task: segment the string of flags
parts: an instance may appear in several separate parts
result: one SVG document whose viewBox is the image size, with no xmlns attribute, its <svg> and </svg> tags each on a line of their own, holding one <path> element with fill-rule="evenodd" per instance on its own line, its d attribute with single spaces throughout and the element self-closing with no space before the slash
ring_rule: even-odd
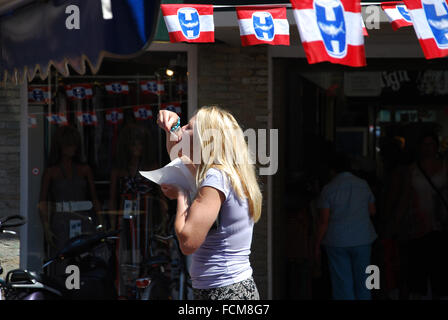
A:
<svg viewBox="0 0 448 320">
<path fill-rule="evenodd" d="M 75 116 L 81 126 L 96 126 L 98 122 L 97 112 L 104 111 L 105 121 L 111 125 L 117 125 L 124 121 L 124 110 L 132 108 L 135 120 L 144 120 L 153 119 L 153 106 L 158 106 L 162 110 L 169 110 L 175 112 L 181 117 L 181 106 L 180 102 L 171 102 L 171 103 L 135 105 L 119 107 L 119 108 L 96 109 L 95 111 L 69 112 L 68 113 L 75 113 Z M 66 93 L 69 100 L 80 100 L 91 99 L 93 96 L 93 84 L 72 84 L 64 87 Z M 28 116 L 28 128 L 37 128 L 37 114 L 43 114 L 49 123 L 64 126 L 69 124 L 67 114 L 63 112 L 51 113 L 44 114 L 39 112 L 37 113 L 30 113 Z M 50 99 L 50 94 L 48 86 L 30 86 L 28 89 L 28 101 L 31 103 L 49 103 Z M 160 95 L 164 93 L 164 86 L 162 82 L 149 80 L 151 81 L 141 81 L 139 84 L 142 90 L 142 94 L 151 94 Z M 105 88 L 108 93 L 112 95 L 122 94 L 129 95 L 129 84 L 125 81 L 106 83 Z M 178 93 L 182 94 L 186 92 L 186 85 L 180 81 L 178 84 Z"/>
<path fill-rule="evenodd" d="M 93 111 L 73 112 L 68 112 L 46 113 L 28 113 L 28 128 L 37 128 L 37 115 L 43 114 L 49 123 L 64 126 L 69 124 L 67 116 L 67 113 L 74 113 L 76 118 L 81 126 L 98 126 L 98 112 L 104 112 L 104 117 L 107 124 L 114 125 L 118 125 L 124 121 L 124 110 L 128 109 L 132 109 L 134 117 L 138 121 L 154 119 L 153 107 L 159 104 L 145 104 L 143 105 L 139 105 L 125 106 L 116 108 L 104 109 L 98 109 Z M 159 108 L 161 110 L 168 110 L 177 113 L 180 117 L 182 114 L 180 102 L 171 102 L 169 103 L 162 103 Z"/>
<path fill-rule="evenodd" d="M 93 96 L 93 84 L 87 83 L 80 84 L 73 84 L 64 86 L 65 91 L 68 98 L 73 101 L 76 100 L 82 100 L 91 99 Z M 48 103 L 50 99 L 50 95 L 48 86 L 29 86 L 28 91 L 28 103 L 44 104 Z M 161 96 L 165 94 L 165 86 L 163 82 L 159 80 L 145 80 L 139 82 L 140 89 L 142 94 L 147 95 L 151 94 Z M 119 82 L 112 82 L 103 84 L 107 93 L 111 95 L 125 95 L 129 94 L 129 83 L 126 81 L 121 81 Z M 187 84 L 180 81 L 176 85 L 176 92 L 181 95 L 187 92 Z"/>
<path fill-rule="evenodd" d="M 120 123 L 124 120 L 124 110 L 132 107 L 135 120 L 144 120 L 153 119 L 153 106 L 158 106 L 162 109 L 166 109 L 175 112 L 181 117 L 181 111 L 180 102 L 174 102 L 172 103 L 164 103 L 159 106 L 159 103 L 151 104 L 124 106 L 119 108 L 97 109 L 94 111 L 76 112 L 76 118 L 82 126 L 96 126 L 98 123 L 98 118 L 96 112 L 104 111 L 106 123 L 112 125 L 116 125 Z M 68 99 L 73 101 L 91 99 L 93 96 L 93 84 L 87 83 L 66 85 L 64 87 Z M 48 104 L 50 101 L 50 92 L 48 86 L 33 85 L 28 87 L 28 102 L 36 104 Z M 138 83 L 141 89 L 141 93 L 145 95 L 152 94 L 159 96 L 165 93 L 164 85 L 162 81 L 150 80 L 143 80 Z M 125 81 L 109 82 L 104 84 L 107 93 L 113 95 L 129 95 L 129 84 L 126 80 Z M 60 112 L 56 113 L 43 114 L 49 123 L 61 126 L 68 125 L 67 113 Z M 30 113 L 28 116 L 28 128 L 37 128 L 37 115 L 42 113 Z M 178 94 L 182 95 L 187 92 L 187 87 L 186 83 L 179 81 L 176 86 Z"/>
<path fill-rule="evenodd" d="M 356 67 L 366 66 L 366 58 L 364 44 L 364 37 L 368 35 L 361 14 L 361 0 L 290 0 L 295 20 L 308 62 L 312 64 L 326 61 L 334 63 Z M 426 59 L 438 58 L 448 56 L 448 6 L 446 0 L 405 0 L 393 2 L 381 2 L 380 6 L 388 18 L 394 30 L 404 27 L 413 26 Z M 264 44 L 271 45 L 289 45 L 289 26 L 286 16 L 286 9 L 289 5 L 278 6 L 238 6 L 236 10 L 242 46 L 248 46 Z M 182 42 L 195 43 L 214 42 L 214 32 L 213 5 L 185 4 L 162 4 L 161 9 L 171 42 Z"/>
</svg>

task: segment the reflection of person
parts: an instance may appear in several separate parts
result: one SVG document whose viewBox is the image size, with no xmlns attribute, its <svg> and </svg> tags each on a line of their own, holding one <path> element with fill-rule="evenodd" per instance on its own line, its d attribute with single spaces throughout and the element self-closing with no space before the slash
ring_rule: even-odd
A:
<svg viewBox="0 0 448 320">
<path fill-rule="evenodd" d="M 162 185 L 162 190 L 168 198 L 177 200 L 177 210 L 175 224 L 175 230 L 183 253 L 192 256 L 190 271 L 195 299 L 259 299 L 258 291 L 252 276 L 252 270 L 249 258 L 254 223 L 260 218 L 262 197 L 257 180 L 254 166 L 250 163 L 248 147 L 245 141 L 243 133 L 239 125 L 231 114 L 217 107 L 202 107 L 182 130 L 181 141 L 190 139 L 190 146 L 200 148 L 202 156 L 198 164 L 190 163 L 189 166 L 196 177 L 198 193 L 189 206 L 187 192 L 170 185 Z M 167 140 L 169 140 L 170 130 L 179 118 L 174 112 L 160 111 L 158 117 L 158 123 L 167 133 Z M 182 155 L 192 159 L 191 155 L 182 150 Z M 169 153 L 173 144 L 167 143 Z"/>
<path fill-rule="evenodd" d="M 332 286 L 333 298 L 337 300 L 351 300 L 358 299 L 367 300 L 371 299 L 371 295 L 365 284 L 366 278 L 366 267 L 370 265 L 371 251 L 371 245 L 377 236 L 370 218 L 375 212 L 374 197 L 366 181 L 359 178 L 350 173 L 350 167 L 349 160 L 343 155 L 338 155 L 332 160 L 331 167 L 334 176 L 330 183 L 326 185 L 322 191 L 319 203 L 320 213 L 315 249 L 316 260 L 320 261 L 321 244 L 324 245 L 327 253 Z"/>
<path fill-rule="evenodd" d="M 447 216 L 448 188 L 447 163 L 438 157 L 439 140 L 437 136 L 430 133 L 422 136 L 418 145 L 418 159 L 407 168 L 407 172 L 403 176 L 402 186 L 403 190 L 401 199 L 399 203 L 397 217 L 397 224 L 402 226 L 401 233 L 407 236 L 407 244 L 401 249 L 408 254 L 403 256 L 408 260 L 402 263 L 408 267 L 406 270 L 408 290 L 410 294 L 426 295 L 429 281 L 433 297 L 447 296 L 448 284 L 448 277 L 446 273 L 448 266 L 448 260 L 444 255 L 447 245 Z"/>
<path fill-rule="evenodd" d="M 64 126 L 57 129 L 53 138 L 52 148 L 50 153 L 49 166 L 45 171 L 43 175 L 39 206 L 41 218 L 44 228 L 45 239 L 50 246 L 50 257 L 62 248 L 68 239 L 78 234 L 94 232 L 96 215 L 91 215 L 91 207 L 98 214 L 100 206 L 96 193 L 93 180 L 93 174 L 89 166 L 81 163 L 80 158 L 81 137 L 76 129 L 70 126 Z"/>
<path fill-rule="evenodd" d="M 155 169 L 157 165 L 155 155 L 155 150 L 152 144 L 150 132 L 142 126 L 131 124 L 122 129 L 119 136 L 117 149 L 116 164 L 111 174 L 110 198 L 109 205 L 109 209 L 113 212 L 117 210 L 117 196 L 127 194 L 136 196 L 147 194 L 155 185 L 139 174 L 139 171 L 145 171 Z M 116 223 L 112 218 L 112 228 L 114 228 Z"/>
<path fill-rule="evenodd" d="M 112 214 L 111 229 L 121 229 L 120 238 L 118 245 L 119 283 L 118 281 L 119 295 L 123 297 L 127 295 L 126 283 L 137 278 L 135 274 L 138 270 L 138 266 L 142 258 L 146 258 L 147 251 L 145 246 L 150 242 L 147 228 L 150 214 L 154 229 L 163 229 L 165 216 L 163 211 L 161 216 L 156 210 L 150 211 L 149 200 L 154 199 L 160 199 L 160 189 L 153 183 L 142 176 L 139 171 L 154 170 L 157 164 L 155 158 L 156 154 L 149 130 L 140 125 L 130 124 L 121 130 L 118 140 L 116 163 L 111 175 L 109 210 Z M 151 206 L 153 210 L 157 206 Z M 126 269 L 129 265 L 131 270 Z"/>
</svg>

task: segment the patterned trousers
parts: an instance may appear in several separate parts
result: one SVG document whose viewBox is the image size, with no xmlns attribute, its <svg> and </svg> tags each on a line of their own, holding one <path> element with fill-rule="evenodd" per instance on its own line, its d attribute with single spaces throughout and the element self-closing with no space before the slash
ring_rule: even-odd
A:
<svg viewBox="0 0 448 320">
<path fill-rule="evenodd" d="M 252 277 L 251 278 L 229 285 L 221 287 L 209 289 L 193 289 L 194 299 L 197 300 L 258 300 L 260 299 L 257 287 Z"/>
</svg>

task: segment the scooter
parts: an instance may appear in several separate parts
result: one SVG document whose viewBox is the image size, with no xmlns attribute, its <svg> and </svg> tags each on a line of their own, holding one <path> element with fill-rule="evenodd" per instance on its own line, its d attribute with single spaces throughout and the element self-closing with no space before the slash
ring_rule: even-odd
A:
<svg viewBox="0 0 448 320">
<path fill-rule="evenodd" d="M 39 273 L 32 271 L 19 269 L 11 270 L 7 275 L 5 279 L 0 281 L 0 289 L 3 293 L 3 299 L 8 300 L 51 300 L 55 299 L 70 300 L 100 300 L 117 299 L 116 290 L 114 284 L 114 278 L 110 271 L 106 261 L 95 256 L 92 251 L 99 245 L 109 240 L 115 241 L 120 230 L 109 232 L 101 232 L 90 235 L 81 235 L 70 239 L 61 251 L 43 265 L 43 269 L 54 263 L 59 263 L 62 261 L 68 261 L 68 265 L 72 265 L 79 270 L 79 288 L 67 285 L 67 279 L 71 274 L 50 277 L 43 273 Z M 0 224 L 0 231 L 2 227 Z"/>
</svg>

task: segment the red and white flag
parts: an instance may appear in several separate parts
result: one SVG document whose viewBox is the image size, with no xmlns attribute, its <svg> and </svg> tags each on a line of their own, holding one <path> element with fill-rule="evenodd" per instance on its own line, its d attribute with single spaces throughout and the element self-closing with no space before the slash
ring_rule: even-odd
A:
<svg viewBox="0 0 448 320">
<path fill-rule="evenodd" d="M 301 40 L 309 63 L 312 64 L 327 61 L 334 63 L 357 67 L 365 66 L 366 63 L 360 1 L 358 0 L 291 0 L 295 19 L 299 30 Z"/>
<path fill-rule="evenodd" d="M 141 89 L 143 94 L 151 94 L 160 95 L 164 93 L 164 83 L 160 81 L 151 80 L 147 81 L 141 81 L 140 83 Z"/>
<path fill-rule="evenodd" d="M 362 24 L 363 36 L 367 37 L 368 35 L 369 37 L 368 32 L 363 19 L 361 19 Z"/>
<path fill-rule="evenodd" d="M 181 116 L 182 112 L 180 104 L 181 103 L 175 102 L 171 103 L 165 103 L 161 104 L 161 110 L 166 110 L 171 111 L 177 113 L 178 116 Z"/>
<path fill-rule="evenodd" d="M 150 105 L 138 105 L 140 106 L 136 106 L 133 108 L 134 114 L 135 119 L 139 120 L 143 120 L 152 119 L 153 117 L 152 109 Z"/>
<path fill-rule="evenodd" d="M 129 86 L 127 82 L 111 82 L 113 83 L 109 83 L 105 84 L 106 91 L 110 94 L 129 94 Z"/>
<path fill-rule="evenodd" d="M 163 95 L 165 91 L 164 88 L 164 84 L 163 82 L 159 80 L 158 82 L 157 80 L 157 94 L 159 95 Z"/>
<path fill-rule="evenodd" d="M 448 55 L 448 6 L 446 0 L 403 0 L 410 14 L 416 34 L 424 53 L 426 59 L 430 59 L 444 57 Z"/>
<path fill-rule="evenodd" d="M 37 87 L 33 86 L 29 86 L 31 87 L 28 87 L 28 102 L 31 103 L 48 103 L 50 98 L 49 90 L 47 86 L 41 86 Z"/>
<path fill-rule="evenodd" d="M 63 126 L 68 125 L 68 123 L 66 115 L 63 113 L 49 113 L 51 114 L 47 114 L 46 117 L 49 123 L 56 124 Z"/>
<path fill-rule="evenodd" d="M 106 122 L 110 124 L 115 125 L 123 121 L 124 117 L 124 115 L 122 109 L 118 108 L 113 108 L 115 109 L 108 109 L 106 112 L 105 119 L 106 117 Z"/>
<path fill-rule="evenodd" d="M 72 100 L 78 100 L 89 99 L 93 97 L 93 89 L 92 85 L 88 84 L 74 84 L 72 85 L 66 85 L 65 87 L 68 98 Z"/>
<path fill-rule="evenodd" d="M 385 2 L 381 3 L 381 7 L 387 16 L 394 31 L 402 27 L 412 26 L 412 20 L 410 15 L 406 7 L 401 0 L 394 2 Z"/>
<path fill-rule="evenodd" d="M 169 34 L 170 42 L 214 42 L 214 30 L 213 5 L 181 4 L 163 4 L 161 7 L 162 12 Z"/>
<path fill-rule="evenodd" d="M 97 117 L 95 111 L 89 111 L 87 112 L 77 112 L 76 115 L 78 120 L 82 126 L 96 126 L 98 123 Z"/>
<path fill-rule="evenodd" d="M 239 25 L 242 46 L 248 46 L 261 44 L 278 45 L 290 45 L 289 30 L 289 26 L 286 14 L 286 7 L 237 7 L 236 11 Z"/>
</svg>

